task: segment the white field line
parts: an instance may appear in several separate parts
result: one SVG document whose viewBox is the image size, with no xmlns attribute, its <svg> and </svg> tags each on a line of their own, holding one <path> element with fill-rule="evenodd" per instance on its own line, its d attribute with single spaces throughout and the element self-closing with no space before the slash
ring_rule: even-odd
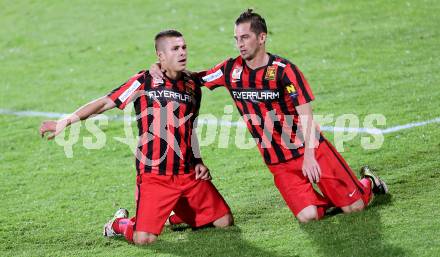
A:
<svg viewBox="0 0 440 257">
<path fill-rule="evenodd" d="M 341 132 L 368 133 L 369 134 L 387 134 L 416 127 L 424 126 L 429 124 L 436 123 L 440 123 L 440 117 L 438 117 L 433 119 L 425 121 L 419 122 L 413 122 L 402 125 L 395 126 L 383 129 L 377 128 L 360 128 L 340 127 L 322 126 L 320 127 L 322 131 L 332 132 L 336 131 Z M 33 117 L 56 118 L 60 118 L 68 114 L 62 113 L 45 112 L 33 111 L 17 111 L 6 109 L 0 109 L 0 114 L 7 115 L 11 115 L 23 117 Z M 198 120 L 200 124 L 210 124 L 235 127 L 246 127 L 246 125 L 243 121 L 233 122 L 221 120 L 215 120 L 202 118 Z M 117 120 L 122 121 L 125 119 L 120 116 L 106 116 L 111 120 Z M 133 116 L 131 120 L 136 120 Z"/>
</svg>

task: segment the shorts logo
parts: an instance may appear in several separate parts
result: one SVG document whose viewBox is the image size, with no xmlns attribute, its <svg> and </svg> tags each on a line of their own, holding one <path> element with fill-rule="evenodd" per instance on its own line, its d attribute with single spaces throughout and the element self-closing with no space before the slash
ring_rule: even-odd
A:
<svg viewBox="0 0 440 257">
<path fill-rule="evenodd" d="M 235 82 L 240 80 L 241 78 L 241 74 L 243 70 L 243 67 L 241 66 L 236 67 L 233 71 L 231 77 L 232 75 L 232 82 Z"/>
<path fill-rule="evenodd" d="M 355 189 L 352 193 L 349 193 L 349 197 L 353 197 L 354 193 L 358 190 Z"/>
<path fill-rule="evenodd" d="M 267 66 L 265 78 L 267 80 L 275 80 L 275 76 L 276 68 L 275 66 L 269 66 L 268 68 Z"/>
</svg>

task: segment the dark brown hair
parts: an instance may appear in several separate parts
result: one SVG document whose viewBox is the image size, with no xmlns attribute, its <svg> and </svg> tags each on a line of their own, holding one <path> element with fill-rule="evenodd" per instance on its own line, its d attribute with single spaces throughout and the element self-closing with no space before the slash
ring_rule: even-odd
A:
<svg viewBox="0 0 440 257">
<path fill-rule="evenodd" d="M 158 44 L 158 41 L 163 38 L 168 37 L 183 37 L 182 33 L 176 30 L 166 30 L 159 32 L 155 37 L 155 47 L 157 51 Z"/>
<path fill-rule="evenodd" d="M 258 14 L 253 12 L 253 9 L 247 9 L 245 12 L 241 13 L 239 17 L 235 20 L 235 25 L 240 25 L 238 24 L 250 22 L 250 27 L 251 31 L 252 31 L 258 35 L 263 32 L 267 34 L 267 28 L 265 20 Z"/>
</svg>

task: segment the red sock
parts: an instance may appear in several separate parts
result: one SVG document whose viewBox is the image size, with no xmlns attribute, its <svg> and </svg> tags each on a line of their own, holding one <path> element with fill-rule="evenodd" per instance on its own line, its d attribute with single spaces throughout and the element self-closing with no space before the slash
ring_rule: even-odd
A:
<svg viewBox="0 0 440 257">
<path fill-rule="evenodd" d="M 113 230 L 118 234 L 123 234 L 127 240 L 127 241 L 132 242 L 133 242 L 133 231 L 135 218 L 134 217 L 130 219 L 126 218 L 117 218 L 112 225 Z"/>
<path fill-rule="evenodd" d="M 318 219 L 318 220 L 323 218 L 324 217 L 326 208 L 322 207 L 317 207 Z"/>
<path fill-rule="evenodd" d="M 176 225 L 184 223 L 184 221 L 179 217 L 175 214 L 174 214 L 169 217 L 169 221 L 172 225 Z"/>
<path fill-rule="evenodd" d="M 372 183 L 370 179 L 368 178 L 362 178 L 360 181 L 360 182 L 363 186 L 364 190 L 364 195 L 363 193 L 362 199 L 366 207 L 367 206 L 368 206 L 370 199 L 372 195 Z"/>
</svg>

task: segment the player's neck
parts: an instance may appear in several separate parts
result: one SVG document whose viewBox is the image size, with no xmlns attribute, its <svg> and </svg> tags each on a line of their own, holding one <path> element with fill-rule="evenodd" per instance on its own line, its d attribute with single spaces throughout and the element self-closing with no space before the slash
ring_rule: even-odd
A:
<svg viewBox="0 0 440 257">
<path fill-rule="evenodd" d="M 246 60 L 246 64 L 249 68 L 254 69 L 267 65 L 269 61 L 269 56 L 266 52 L 265 49 L 260 49 L 262 50 L 258 52 L 253 59 L 249 60 Z"/>
<path fill-rule="evenodd" d="M 177 80 L 181 77 L 182 73 L 181 71 L 176 71 L 168 69 L 165 68 L 165 74 L 167 78 L 168 76 L 168 78 L 173 80 Z"/>
</svg>

